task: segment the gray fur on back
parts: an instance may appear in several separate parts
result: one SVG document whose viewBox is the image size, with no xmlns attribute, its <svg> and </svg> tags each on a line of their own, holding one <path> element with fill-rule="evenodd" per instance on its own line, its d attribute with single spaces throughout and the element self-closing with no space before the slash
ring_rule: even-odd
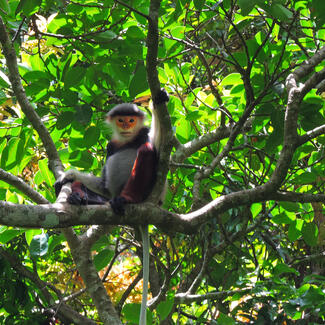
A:
<svg viewBox="0 0 325 325">
<path fill-rule="evenodd" d="M 137 156 L 137 148 L 127 148 L 119 151 L 108 157 L 105 166 L 103 170 L 104 189 L 109 191 L 109 196 L 114 197 L 120 195 L 121 191 L 128 180 L 130 176 L 133 166 Z"/>
</svg>

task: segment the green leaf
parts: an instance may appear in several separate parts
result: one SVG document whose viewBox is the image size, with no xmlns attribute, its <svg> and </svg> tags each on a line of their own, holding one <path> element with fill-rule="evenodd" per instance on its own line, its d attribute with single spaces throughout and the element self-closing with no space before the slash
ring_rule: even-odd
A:
<svg viewBox="0 0 325 325">
<path fill-rule="evenodd" d="M 285 264 L 281 263 L 278 263 L 274 269 L 274 275 L 278 276 L 284 273 L 293 273 L 297 275 L 299 275 L 299 272 L 295 269 Z"/>
<path fill-rule="evenodd" d="M 179 26 L 175 27 L 170 31 L 173 37 L 181 39 L 184 39 L 185 35 L 185 28 L 186 30 L 185 26 Z"/>
<path fill-rule="evenodd" d="M 324 304 L 325 296 L 325 295 L 322 289 L 320 288 L 316 288 L 312 286 L 300 297 L 299 302 L 301 306 L 311 306 L 315 305 Z"/>
<path fill-rule="evenodd" d="M 183 140 L 188 140 L 190 136 L 191 131 L 191 127 L 190 122 L 186 120 L 186 117 L 184 118 L 185 117 L 181 118 L 176 122 L 176 128 L 177 126 L 176 133 L 178 137 L 179 135 L 182 139 Z"/>
<path fill-rule="evenodd" d="M 169 56 L 175 55 L 179 53 L 184 49 L 184 45 L 181 43 L 177 41 L 165 38 L 164 41 L 164 43 L 166 51 L 166 55 Z"/>
<path fill-rule="evenodd" d="M 311 172 L 306 172 L 302 174 L 297 176 L 293 179 L 293 184 L 311 184 L 315 182 L 317 177 L 317 175 Z"/>
<path fill-rule="evenodd" d="M 283 208 L 287 211 L 292 212 L 298 212 L 300 211 L 300 207 L 298 203 L 292 202 L 282 202 L 281 201 L 280 206 Z"/>
<path fill-rule="evenodd" d="M 253 220 L 256 216 L 260 215 L 259 214 L 262 210 L 262 204 L 260 203 L 255 203 L 253 204 L 252 204 L 250 208 L 252 214 Z"/>
<path fill-rule="evenodd" d="M 74 119 L 75 115 L 75 113 L 71 111 L 65 111 L 67 112 L 63 112 L 58 116 L 56 124 L 56 128 L 59 130 L 61 130 L 65 128 L 70 124 L 71 124 Z"/>
<path fill-rule="evenodd" d="M 108 265 L 112 258 L 114 254 L 114 252 L 108 249 L 105 249 L 101 251 L 94 257 L 94 263 L 97 271 L 99 271 Z"/>
<path fill-rule="evenodd" d="M 18 163 L 19 165 L 24 158 L 26 159 L 27 157 L 25 150 L 25 147 L 29 140 L 27 139 L 26 141 L 26 135 L 28 135 L 27 131 L 26 133 L 22 132 L 20 138 L 20 140 L 17 147 L 16 158 L 17 165 Z"/>
<path fill-rule="evenodd" d="M 240 74 L 238 73 L 232 73 L 228 75 L 221 81 L 221 85 L 223 86 L 234 85 L 242 84 L 243 82 Z"/>
<path fill-rule="evenodd" d="M 66 88 L 75 87 L 81 83 L 86 73 L 86 69 L 82 67 L 74 67 L 70 69 L 69 69 L 66 74 L 64 79 L 64 83 Z"/>
<path fill-rule="evenodd" d="M 138 67 L 138 68 L 130 83 L 129 90 L 129 91 L 131 98 L 136 98 L 137 95 L 145 91 L 149 88 L 147 80 L 146 69 L 143 63 Z"/>
<path fill-rule="evenodd" d="M 1 138 L 0 136 L 0 157 L 1 157 L 4 151 L 4 149 L 7 145 L 7 141 L 5 137 Z M 1 164 L 2 166 L 2 161 Z"/>
<path fill-rule="evenodd" d="M 87 127 L 90 123 L 91 118 L 93 113 L 91 108 L 90 105 L 86 104 L 85 104 L 81 106 L 78 106 L 75 108 L 76 112 L 75 117 L 75 121 L 83 125 L 87 125 Z"/>
<path fill-rule="evenodd" d="M 318 228 L 316 224 L 312 222 L 304 222 L 301 232 L 304 240 L 309 246 L 315 246 L 317 245 L 318 235 Z"/>
<path fill-rule="evenodd" d="M 272 3 L 272 4 L 269 11 L 271 14 L 273 16 L 281 21 L 287 22 L 288 20 L 292 19 L 293 15 L 291 11 L 286 8 L 282 5 L 277 3 Z"/>
<path fill-rule="evenodd" d="M 26 241 L 28 245 L 30 245 L 32 240 L 36 234 L 37 235 L 38 235 L 42 233 L 42 230 L 40 229 L 28 229 L 30 230 L 26 230 L 25 235 Z"/>
<path fill-rule="evenodd" d="M 256 171 L 260 170 L 261 166 L 261 162 L 259 156 L 255 154 L 254 153 L 251 157 L 250 166 L 252 169 L 252 170 Z"/>
<path fill-rule="evenodd" d="M 54 177 L 51 171 L 49 170 L 48 165 L 48 159 L 43 159 L 38 162 L 39 168 L 42 178 L 45 183 L 51 187 L 53 186 L 54 182 Z"/>
<path fill-rule="evenodd" d="M 9 79 L 5 73 L 3 73 L 0 69 L 0 86 L 5 87 L 3 88 L 8 88 L 10 86 L 10 82 Z"/>
<path fill-rule="evenodd" d="M 174 301 L 175 300 L 167 300 L 159 303 L 157 307 L 157 313 L 159 316 L 159 318 L 160 322 L 164 320 L 170 313 L 173 307 Z"/>
<path fill-rule="evenodd" d="M 233 318 L 225 314 L 220 312 L 218 318 L 218 323 L 225 325 L 232 325 L 236 324 L 235 320 L 231 319 Z"/>
<path fill-rule="evenodd" d="M 71 89 L 66 89 L 62 92 L 62 96 L 61 99 L 64 104 L 68 106 L 74 106 L 78 103 L 79 99 L 78 92 L 70 90 Z"/>
<path fill-rule="evenodd" d="M 186 120 L 189 121 L 196 121 L 202 117 L 203 113 L 199 110 L 196 110 L 191 112 L 186 115 Z"/>
<path fill-rule="evenodd" d="M 238 0 L 238 4 L 241 9 L 241 12 L 244 16 L 249 14 L 252 9 L 253 9 L 255 5 L 255 1 L 249 0 Z"/>
<path fill-rule="evenodd" d="M 16 10 L 16 15 L 20 12 L 22 11 L 26 16 L 30 16 L 38 11 L 39 7 L 41 6 L 42 0 L 20 0 L 19 4 Z"/>
<path fill-rule="evenodd" d="M 35 70 L 33 71 L 29 71 L 24 74 L 24 80 L 30 81 L 31 82 L 40 80 L 44 79 L 48 80 L 48 82 L 52 79 L 49 73 L 43 71 Z"/>
<path fill-rule="evenodd" d="M 127 31 L 126 34 L 127 37 L 134 40 L 138 40 L 145 39 L 145 35 L 143 31 L 143 30 L 136 26 L 130 26 Z"/>
<path fill-rule="evenodd" d="M 106 31 L 98 34 L 93 38 L 96 40 L 100 42 L 108 42 L 112 40 L 118 36 L 113 32 L 114 31 L 108 30 Z"/>
<path fill-rule="evenodd" d="M 7 145 L 4 150 L 2 154 L 1 161 L 1 166 L 6 166 L 4 167 L 6 170 L 10 170 L 17 165 L 17 161 L 16 157 L 17 155 L 17 151 L 20 141 L 20 139 L 16 137 L 14 137 L 9 140 Z"/>
<path fill-rule="evenodd" d="M 5 244 L 11 240 L 12 239 L 16 237 L 25 232 L 25 230 L 8 229 L 6 226 L 2 226 L 0 229 L 0 242 L 1 244 Z"/>
<path fill-rule="evenodd" d="M 8 1 L 6 0 L 0 0 L 0 7 L 3 11 L 7 13 L 7 14 L 10 13 L 10 8 L 8 4 Z"/>
<path fill-rule="evenodd" d="M 44 234 L 37 235 L 33 238 L 29 247 L 30 252 L 32 257 L 36 258 L 44 256 L 48 251 L 48 235 L 44 233 Z"/>
<path fill-rule="evenodd" d="M 266 152 L 273 153 L 276 151 L 277 151 L 277 147 L 282 143 L 283 139 L 283 130 L 281 129 L 277 129 L 275 130 L 274 130 L 267 140 L 265 147 Z"/>
<path fill-rule="evenodd" d="M 94 145 L 97 144 L 100 136 L 100 130 L 97 128 L 99 127 L 91 126 L 85 132 L 83 140 L 83 144 L 85 148 L 89 148 Z"/>
<path fill-rule="evenodd" d="M 125 318 L 129 321 L 134 322 L 132 323 L 138 324 L 140 312 L 141 305 L 139 304 L 126 304 L 123 309 L 123 313 Z"/>
<path fill-rule="evenodd" d="M 303 224 L 303 220 L 301 220 L 297 219 L 296 221 L 290 224 L 288 231 L 288 236 L 289 240 L 293 242 L 297 240 L 301 235 L 301 229 Z"/>
<path fill-rule="evenodd" d="M 94 157 L 86 150 L 84 151 L 83 151 L 76 156 L 75 159 L 71 159 L 71 164 L 76 167 L 83 168 L 87 170 L 92 166 Z M 74 154 L 73 152 L 71 157 L 72 158 Z"/>
<path fill-rule="evenodd" d="M 314 129 L 314 128 L 322 125 L 325 124 L 325 119 L 321 113 L 320 112 L 322 109 L 322 103 L 307 102 L 303 102 L 301 106 L 301 116 L 300 121 L 302 128 L 306 131 L 308 131 Z"/>
<path fill-rule="evenodd" d="M 65 241 L 65 239 L 63 235 L 62 234 L 60 235 L 51 235 L 49 239 L 48 244 L 49 245 L 48 250 L 49 254 L 52 254 L 56 247 L 58 247 L 61 243 Z"/>
<path fill-rule="evenodd" d="M 196 10 L 201 11 L 205 3 L 205 0 L 194 0 L 194 5 L 196 9 Z"/>
<path fill-rule="evenodd" d="M 295 220 L 295 215 L 293 213 L 289 214 L 283 213 L 281 213 L 277 215 L 273 217 L 272 216 L 272 221 L 277 224 L 292 224 Z"/>
<path fill-rule="evenodd" d="M 324 0 L 312 0 L 311 9 L 312 16 L 315 17 L 317 27 L 321 27 L 325 22 L 325 14 L 324 16 L 325 8 L 325 4 Z"/>
</svg>

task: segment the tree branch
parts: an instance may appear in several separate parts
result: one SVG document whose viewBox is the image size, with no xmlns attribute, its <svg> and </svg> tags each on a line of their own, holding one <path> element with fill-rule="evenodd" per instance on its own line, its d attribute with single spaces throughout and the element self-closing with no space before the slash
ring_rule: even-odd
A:
<svg viewBox="0 0 325 325">
<path fill-rule="evenodd" d="M 210 293 L 199 295 L 190 294 L 184 293 L 180 293 L 176 294 L 174 298 L 174 302 L 178 304 L 189 304 L 193 302 L 201 302 L 204 300 L 208 300 L 223 299 L 229 296 L 237 294 L 245 294 L 250 293 L 252 289 L 248 288 L 246 289 L 242 289 L 230 291 L 208 292 Z"/>
<path fill-rule="evenodd" d="M 0 180 L 1 180 L 15 187 L 35 202 L 39 204 L 45 204 L 49 203 L 43 196 L 33 189 L 21 179 L 20 178 L 9 173 L 0 168 Z"/>
<path fill-rule="evenodd" d="M 321 135 L 325 134 L 325 124 L 307 132 L 303 135 L 298 138 L 297 142 L 297 146 L 299 146 Z"/>
<path fill-rule="evenodd" d="M 33 107 L 30 103 L 27 97 L 24 89 L 22 85 L 19 73 L 16 53 L 12 43 L 10 39 L 3 21 L 0 16 L 0 41 L 2 45 L 3 54 L 4 54 L 9 72 L 9 79 L 11 83 L 13 91 L 22 110 L 31 123 L 33 127 L 37 132 L 41 138 L 49 159 L 49 166 L 56 178 L 62 170 L 63 172 L 63 166 L 57 152 L 56 148 L 52 139 L 47 129 L 40 118 L 35 111 Z"/>
<path fill-rule="evenodd" d="M 160 142 L 158 145 L 160 159 L 159 160 L 157 181 L 150 197 L 157 198 L 161 197 L 162 188 L 164 187 L 166 176 L 168 171 L 170 155 L 173 146 L 174 140 L 171 123 L 170 116 L 168 112 L 166 103 L 165 102 L 158 105 L 156 103 L 154 108 L 159 122 L 159 126 L 160 130 L 156 130 L 160 135 Z M 158 21 L 160 4 L 161 0 L 152 0 L 150 3 L 148 23 L 149 22 L 147 38 L 147 46 L 148 50 L 146 60 L 146 66 L 148 82 L 153 99 L 158 95 L 161 90 L 160 82 L 158 76 L 157 66 L 158 44 L 159 33 L 158 30 Z"/>
<path fill-rule="evenodd" d="M 34 206 L 23 205 L 0 201 L 0 223 L 7 226 L 44 228 L 48 229 L 55 228 L 61 228 L 79 225 L 126 225 L 133 226 L 152 224 L 162 229 L 167 229 L 186 234 L 189 234 L 197 232 L 198 227 L 228 210 L 236 207 L 269 200 L 300 202 L 321 202 L 325 203 L 325 194 L 319 194 L 318 195 L 287 192 L 280 192 L 274 191 L 268 192 L 265 188 L 266 184 L 255 188 L 236 192 L 225 195 L 219 197 L 203 207 L 193 212 L 186 214 L 179 214 L 170 212 L 162 209 L 151 203 L 135 204 L 127 205 L 123 216 L 116 216 L 108 205 L 93 206 L 75 206 L 59 203 Z"/>
<path fill-rule="evenodd" d="M 188 157 L 205 147 L 214 143 L 220 141 L 229 137 L 232 131 L 233 125 L 231 124 L 225 127 L 220 127 L 217 129 L 201 136 L 194 139 L 194 140 L 187 143 L 183 145 L 178 145 L 177 149 L 171 158 L 172 162 L 179 163 L 183 161 Z M 243 131 L 248 131 L 251 127 L 251 121 L 249 121 L 244 124 Z"/>
</svg>

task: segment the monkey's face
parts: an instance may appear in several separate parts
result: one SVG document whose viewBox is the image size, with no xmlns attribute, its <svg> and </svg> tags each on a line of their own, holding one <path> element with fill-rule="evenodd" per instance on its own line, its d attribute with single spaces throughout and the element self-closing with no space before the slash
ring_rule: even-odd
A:
<svg viewBox="0 0 325 325">
<path fill-rule="evenodd" d="M 115 128 L 121 137 L 126 139 L 134 137 L 142 126 L 143 124 L 143 120 L 141 117 L 133 115 L 129 116 L 116 115 L 118 116 L 113 117 L 111 121 L 110 122 Z"/>
</svg>

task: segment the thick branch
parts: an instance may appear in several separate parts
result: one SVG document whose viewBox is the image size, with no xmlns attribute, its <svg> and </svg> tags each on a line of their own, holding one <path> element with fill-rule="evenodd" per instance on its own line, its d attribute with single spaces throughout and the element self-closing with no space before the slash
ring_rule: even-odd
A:
<svg viewBox="0 0 325 325">
<path fill-rule="evenodd" d="M 162 209 L 150 203 L 130 205 L 126 206 L 126 213 L 122 216 L 115 215 L 109 206 L 84 206 L 80 207 L 57 203 L 50 205 L 27 206 L 0 201 L 0 224 L 19 227 L 49 228 L 60 228 L 79 225 L 125 225 L 134 226 L 152 224 L 160 228 L 182 233 L 189 234 L 197 232 L 198 227 L 203 224 L 230 209 L 236 207 L 269 200 L 309 202 L 321 202 L 325 203 L 325 194 L 320 194 L 316 195 L 297 193 L 269 191 L 265 185 L 252 189 L 244 190 L 219 197 L 203 207 L 202 208 L 188 214 L 177 214 Z"/>
<path fill-rule="evenodd" d="M 99 276 L 94 264 L 92 260 L 91 251 L 89 245 L 83 243 L 79 238 L 75 237 L 75 239 L 69 240 L 69 246 L 72 254 L 76 263 L 77 268 L 86 286 L 87 290 L 91 297 L 96 307 L 101 320 L 105 325 L 122 325 L 119 316 L 111 301 L 105 288 Z"/>
<path fill-rule="evenodd" d="M 53 141 L 47 129 L 40 118 L 35 111 L 33 107 L 30 103 L 27 97 L 24 89 L 22 85 L 18 69 L 16 53 L 12 43 L 10 39 L 3 21 L 0 16 L 0 41 L 2 45 L 3 54 L 4 54 L 9 72 L 9 79 L 11 83 L 13 91 L 17 99 L 22 110 L 31 123 L 33 127 L 37 132 L 41 138 L 49 159 L 49 166 L 52 171 L 57 178 L 59 172 L 63 170 L 62 164 Z"/>
<path fill-rule="evenodd" d="M 307 60 L 297 69 L 296 69 L 294 73 L 297 78 L 297 81 L 306 76 L 313 71 L 313 69 L 325 59 L 325 47 L 324 47 L 319 50 L 319 51 L 315 53 L 315 55 Z"/>
<path fill-rule="evenodd" d="M 156 126 L 159 126 L 159 130 L 155 130 L 160 133 L 160 142 L 158 146 L 160 158 L 158 169 L 157 183 L 152 194 L 153 197 L 160 197 L 161 191 L 164 185 L 168 169 L 170 154 L 174 140 L 170 117 L 168 112 L 166 102 L 159 104 L 160 105 L 155 104 L 155 114 L 159 122 Z M 158 21 L 160 4 L 161 0 L 152 0 L 150 3 L 148 23 L 149 22 L 147 38 L 147 46 L 148 50 L 146 60 L 147 79 L 153 99 L 156 98 L 161 89 L 160 80 L 159 82 L 157 67 L 158 43 L 159 36 L 158 29 Z"/>
</svg>

